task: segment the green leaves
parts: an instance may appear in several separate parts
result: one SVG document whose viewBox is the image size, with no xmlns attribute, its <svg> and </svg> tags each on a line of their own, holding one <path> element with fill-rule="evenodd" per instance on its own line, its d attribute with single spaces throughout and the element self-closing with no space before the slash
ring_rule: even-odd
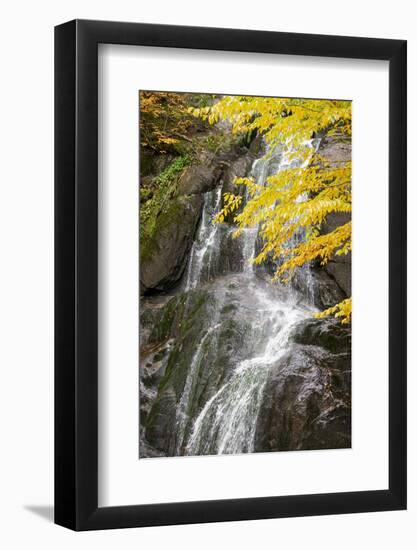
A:
<svg viewBox="0 0 417 550">
<path fill-rule="evenodd" d="M 185 155 L 176 158 L 163 172 L 153 180 L 153 184 L 154 190 L 151 198 L 142 205 L 140 209 L 140 236 L 142 244 L 147 239 L 151 239 L 154 229 L 156 217 L 166 203 L 172 196 L 176 188 L 177 181 L 179 176 L 190 161 L 189 156 Z"/>
</svg>

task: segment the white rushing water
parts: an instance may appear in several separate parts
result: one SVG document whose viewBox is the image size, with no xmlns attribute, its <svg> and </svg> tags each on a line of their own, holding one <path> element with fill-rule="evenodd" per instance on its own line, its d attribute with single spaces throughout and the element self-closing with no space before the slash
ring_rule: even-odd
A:
<svg viewBox="0 0 417 550">
<path fill-rule="evenodd" d="M 220 185 L 218 188 L 204 194 L 204 203 L 201 221 L 197 236 L 193 244 L 188 265 L 185 290 L 187 291 L 196 287 L 199 283 L 203 269 L 207 270 L 209 275 L 213 260 L 214 255 L 219 252 L 219 225 L 213 223 L 214 214 L 220 210 L 222 189 Z"/>
<path fill-rule="evenodd" d="M 242 317 L 250 315 L 250 328 L 245 335 L 246 342 L 250 344 L 251 351 L 250 356 L 238 361 L 230 374 L 211 397 L 196 410 L 192 406 L 192 396 L 205 361 L 207 346 L 216 346 L 217 334 L 221 328 L 220 311 L 225 304 L 224 294 L 214 305 L 210 326 L 196 348 L 187 376 L 177 411 L 177 454 L 193 455 L 210 454 L 225 454 L 250 452 L 254 451 L 257 421 L 270 368 L 288 352 L 291 346 L 291 333 L 296 324 L 311 315 L 313 282 L 308 265 L 304 273 L 309 291 L 301 302 L 299 293 L 289 285 L 280 289 L 279 293 L 273 291 L 272 285 L 260 281 L 251 260 L 255 257 L 258 227 L 244 229 L 239 238 L 242 270 L 239 276 L 239 305 Z M 226 253 L 223 242 L 232 247 L 231 240 L 222 241 L 221 231 L 233 231 L 233 227 L 212 224 L 213 217 L 219 210 L 221 203 L 221 186 L 206 194 L 201 222 L 191 253 L 184 291 L 188 292 L 216 276 L 215 264 L 219 256 Z M 303 164 L 290 152 L 277 147 L 271 154 L 255 161 L 251 173 L 257 183 L 264 185 L 268 176 L 286 168 Z M 313 151 L 319 145 L 314 141 L 306 145 Z M 223 283 L 220 277 L 216 282 L 220 288 Z"/>
<path fill-rule="evenodd" d="M 201 364 L 203 350 L 207 341 L 221 324 L 216 324 L 209 328 L 199 344 L 192 361 L 190 367 L 179 405 L 177 409 L 177 424 L 178 428 L 177 439 L 177 451 L 180 455 L 184 441 L 185 431 L 189 416 L 189 410 L 193 393 L 194 386 L 197 381 Z"/>
<path fill-rule="evenodd" d="M 186 449 L 186 455 L 210 454 L 214 451 L 218 454 L 227 454 L 254 451 L 256 425 L 259 411 L 262 401 L 264 387 L 268 377 L 268 367 L 278 361 L 287 351 L 289 338 L 292 329 L 295 324 L 305 317 L 305 312 L 295 309 L 288 309 L 284 312 L 282 307 L 276 304 L 276 309 L 265 310 L 265 314 L 270 314 L 264 324 L 271 332 L 271 336 L 266 347 L 263 352 L 238 364 L 232 376 L 207 403 L 195 421 L 194 427 Z"/>
</svg>

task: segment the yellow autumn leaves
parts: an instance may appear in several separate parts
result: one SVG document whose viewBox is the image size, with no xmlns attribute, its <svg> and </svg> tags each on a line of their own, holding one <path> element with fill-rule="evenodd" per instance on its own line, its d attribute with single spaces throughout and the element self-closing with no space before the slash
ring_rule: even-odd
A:
<svg viewBox="0 0 417 550">
<path fill-rule="evenodd" d="M 336 318 L 340 318 L 342 324 L 346 324 L 350 323 L 351 319 L 352 309 L 352 299 L 348 298 L 339 303 L 334 306 L 316 314 L 316 318 L 323 318 L 330 315 L 334 315 Z"/>
<path fill-rule="evenodd" d="M 183 136 L 182 134 L 187 132 L 194 120 L 189 111 L 187 102 L 188 94 L 181 94 L 169 92 L 155 92 L 141 91 L 139 96 L 140 100 L 140 135 L 142 147 L 155 150 L 159 152 L 164 152 L 171 147 L 179 143 Z"/>
<path fill-rule="evenodd" d="M 237 133 L 248 132 L 255 130 L 261 132 L 269 144 L 282 143 L 289 140 L 296 146 L 307 139 L 311 139 L 313 133 L 326 132 L 328 136 L 341 131 L 347 136 L 351 136 L 351 103 L 347 101 L 322 100 L 287 98 L 274 98 L 250 96 L 225 96 L 212 106 L 199 109 L 189 109 L 194 116 L 203 118 L 213 124 L 222 120 L 228 120 L 232 125 L 232 132 Z"/>
<path fill-rule="evenodd" d="M 351 250 L 351 222 L 341 224 L 331 231 L 326 228 L 326 221 L 331 214 L 351 212 L 352 205 L 351 188 L 351 162 L 330 162 L 316 153 L 311 156 L 311 149 L 304 144 L 316 136 L 337 136 L 338 140 L 351 141 L 351 103 L 346 101 L 319 100 L 236 96 L 226 96 L 212 106 L 201 109 L 192 109 L 192 114 L 207 120 L 212 124 L 222 120 L 228 120 L 234 133 L 244 133 L 256 131 L 261 134 L 269 145 L 268 155 L 276 147 L 283 147 L 301 157 L 302 164 L 282 170 L 268 177 L 264 186 L 250 178 L 237 178 L 234 183 L 246 186 L 248 199 L 242 210 L 242 196 L 226 193 L 223 198 L 223 207 L 214 220 L 221 224 L 232 212 L 237 226 L 234 236 L 238 236 L 244 228 L 259 225 L 263 246 L 254 261 L 257 265 L 271 258 L 280 261 L 274 278 L 289 281 L 296 269 L 309 262 L 317 262 L 322 266 L 336 256 L 348 254 Z M 351 319 L 351 299 L 349 298 L 318 314 L 317 318 L 332 314 L 346 324 Z M 301 230 L 305 236 L 297 243 L 296 237 Z"/>
</svg>

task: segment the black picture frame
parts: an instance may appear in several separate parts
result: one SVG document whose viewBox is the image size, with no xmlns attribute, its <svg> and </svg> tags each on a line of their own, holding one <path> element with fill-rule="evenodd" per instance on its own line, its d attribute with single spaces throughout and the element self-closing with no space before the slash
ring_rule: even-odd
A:
<svg viewBox="0 0 417 550">
<path fill-rule="evenodd" d="M 406 509 L 406 41 L 212 28 L 187 27 L 98 21 L 74 20 L 55 27 L 55 523 L 76 530 L 86 530 L 270 518 L 394 510 Z M 98 262 L 98 44 L 113 44 L 150 46 L 380 60 L 389 61 L 389 489 L 381 490 L 320 494 L 110 507 L 98 507 Z"/>
</svg>

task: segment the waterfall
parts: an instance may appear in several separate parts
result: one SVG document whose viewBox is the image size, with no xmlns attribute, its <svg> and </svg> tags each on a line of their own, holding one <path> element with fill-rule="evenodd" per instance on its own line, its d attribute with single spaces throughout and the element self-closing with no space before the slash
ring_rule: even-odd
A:
<svg viewBox="0 0 417 550">
<path fill-rule="evenodd" d="M 204 194 L 204 202 L 202 216 L 197 236 L 193 244 L 188 265 L 185 289 L 187 291 L 196 287 L 200 282 L 202 273 L 205 269 L 208 278 L 210 274 L 210 270 L 213 264 L 213 260 L 219 252 L 219 225 L 213 223 L 214 214 L 218 212 L 221 202 L 222 189 L 220 185 L 214 191 L 210 191 Z"/>
<path fill-rule="evenodd" d="M 200 366 L 202 362 L 204 347 L 207 341 L 221 324 L 217 324 L 209 328 L 199 344 L 192 361 L 177 411 L 177 422 L 178 430 L 176 436 L 176 449 L 178 454 L 182 454 L 182 445 L 183 445 L 186 428 L 189 420 L 189 410 L 192 403 L 193 390 L 198 378 Z"/>
<path fill-rule="evenodd" d="M 301 311 L 293 310 L 288 310 L 282 319 L 282 309 L 278 308 L 269 312 L 271 317 L 267 320 L 272 322 L 272 328 L 269 322 L 264 323 L 271 331 L 272 335 L 264 351 L 259 355 L 243 361 L 237 365 L 232 376 L 206 404 L 196 420 L 186 450 L 186 455 L 217 454 L 233 454 L 245 452 L 253 452 L 254 448 L 256 424 L 262 400 L 264 387 L 268 377 L 268 367 L 276 362 L 284 355 L 288 348 L 291 331 L 294 325 L 304 317 Z"/>
<path fill-rule="evenodd" d="M 294 342 L 298 328 L 310 320 L 314 311 L 315 279 L 308 265 L 303 266 L 294 284 L 272 283 L 270 279 L 276 265 L 257 266 L 253 263 L 260 246 L 259 227 L 244 227 L 237 238 L 232 237 L 237 227 L 231 223 L 213 224 L 214 216 L 221 210 L 223 192 L 231 189 L 223 183 L 203 194 L 202 212 L 181 286 L 171 294 L 155 298 L 147 298 L 148 310 L 141 315 L 147 331 L 142 334 L 145 346 L 148 339 L 159 344 L 151 354 L 143 354 L 143 379 L 140 391 L 145 420 L 140 433 L 143 456 L 176 456 L 233 454 L 263 451 L 271 443 L 262 431 L 266 421 L 265 407 L 270 401 L 279 416 L 280 401 L 271 401 L 271 384 L 288 358 L 304 368 L 303 354 Z M 318 146 L 318 139 L 300 145 L 299 154 L 287 144 L 268 149 L 263 157 L 253 161 L 249 175 L 260 185 L 265 185 L 268 177 L 288 168 L 305 166 Z M 310 392 L 321 395 L 321 369 L 312 382 L 306 381 Z M 289 244 L 294 246 L 306 237 L 301 230 Z M 244 206 L 250 198 L 247 191 L 241 198 Z M 297 381 L 304 380 L 304 375 L 296 374 Z M 307 200 L 301 194 L 298 201 Z M 145 381 L 153 391 L 145 388 Z"/>
<path fill-rule="evenodd" d="M 230 235 L 234 228 L 225 224 L 213 224 L 213 218 L 220 208 L 223 187 L 219 187 L 205 194 L 201 221 L 191 252 L 185 282 L 185 293 L 190 292 L 201 284 L 213 278 L 218 288 L 224 285 L 221 275 L 216 278 L 216 267 L 219 256 L 227 253 L 226 247 L 237 247 L 240 239 L 240 264 L 239 286 L 245 294 L 237 304 L 245 303 L 251 314 L 250 327 L 245 336 L 250 353 L 248 357 L 236 362 L 232 371 L 216 391 L 194 415 L 193 397 L 198 379 L 205 365 L 209 346 L 215 358 L 216 339 L 222 326 L 220 311 L 228 301 L 224 298 L 215 302 L 209 325 L 197 346 L 189 367 L 176 414 L 176 455 L 224 454 L 250 452 L 254 450 L 257 421 L 270 368 L 292 347 L 290 336 L 295 325 L 310 316 L 312 311 L 311 298 L 307 295 L 304 301 L 300 303 L 300 296 L 291 286 L 281 287 L 278 295 L 260 283 L 252 262 L 255 255 L 259 227 L 245 228 L 237 241 L 221 239 L 222 231 Z M 268 176 L 289 167 L 300 166 L 301 162 L 290 149 L 281 146 L 276 148 L 269 154 L 253 163 L 251 174 L 258 184 L 265 185 Z M 309 289 L 313 283 L 308 265 L 305 272 Z M 313 151 L 318 143 L 313 141 L 304 145 Z"/>
</svg>

